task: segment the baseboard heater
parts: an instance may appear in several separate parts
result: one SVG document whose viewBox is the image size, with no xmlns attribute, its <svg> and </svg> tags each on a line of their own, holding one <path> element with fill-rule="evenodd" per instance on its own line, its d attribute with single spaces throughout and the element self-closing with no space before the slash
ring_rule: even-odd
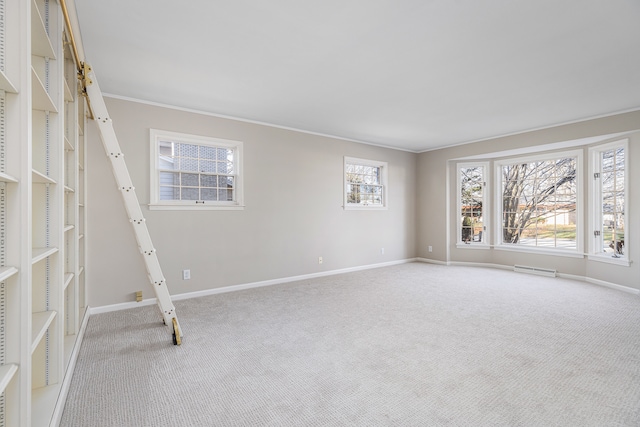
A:
<svg viewBox="0 0 640 427">
<path fill-rule="evenodd" d="M 536 267 L 527 266 L 519 265 L 514 265 L 514 271 L 517 272 L 533 274 L 545 276 L 550 277 L 556 277 L 556 269 L 548 269 Z"/>
</svg>

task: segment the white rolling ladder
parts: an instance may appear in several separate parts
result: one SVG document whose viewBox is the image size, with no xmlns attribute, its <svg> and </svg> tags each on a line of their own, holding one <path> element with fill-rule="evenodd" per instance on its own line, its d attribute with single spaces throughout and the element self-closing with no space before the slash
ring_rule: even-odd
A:
<svg viewBox="0 0 640 427">
<path fill-rule="evenodd" d="M 83 63 L 78 77 L 81 81 L 89 100 L 93 118 L 96 120 L 105 151 L 110 160 L 117 185 L 123 197 L 124 205 L 133 228 L 140 251 L 143 257 L 149 278 L 156 295 L 158 305 L 162 313 L 165 325 L 170 325 L 173 329 L 173 342 L 176 346 L 181 344 L 182 332 L 178 322 L 174 306 L 164 277 L 144 218 L 122 153 L 102 95 L 91 67 Z"/>
</svg>

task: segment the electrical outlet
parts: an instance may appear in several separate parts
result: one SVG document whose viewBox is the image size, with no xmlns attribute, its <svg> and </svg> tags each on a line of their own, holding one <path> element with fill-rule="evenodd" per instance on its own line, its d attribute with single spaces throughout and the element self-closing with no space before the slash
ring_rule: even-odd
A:
<svg viewBox="0 0 640 427">
<path fill-rule="evenodd" d="M 319 256 L 321 257 L 318 257 L 318 264 L 323 264 L 323 257 Z"/>
<path fill-rule="evenodd" d="M 190 274 L 190 270 L 189 269 L 185 269 L 184 271 L 183 269 L 183 280 L 190 280 L 191 276 Z"/>
<path fill-rule="evenodd" d="M 385 253 L 385 249 L 383 248 L 380 249 L 380 254 L 384 255 L 383 254 Z"/>
<path fill-rule="evenodd" d="M 428 251 L 431 252 L 432 252 L 433 249 L 432 246 L 428 246 Z"/>
</svg>

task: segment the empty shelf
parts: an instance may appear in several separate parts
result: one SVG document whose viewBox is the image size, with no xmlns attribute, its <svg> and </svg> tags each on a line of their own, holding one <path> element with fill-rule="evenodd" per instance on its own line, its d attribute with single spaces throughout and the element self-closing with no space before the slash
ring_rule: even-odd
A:
<svg viewBox="0 0 640 427">
<path fill-rule="evenodd" d="M 0 367 L 0 394 L 4 393 L 5 390 L 11 380 L 18 369 L 18 365 L 14 364 L 7 364 Z"/>
<path fill-rule="evenodd" d="M 54 311 L 47 311 L 43 312 L 38 312 L 32 313 L 32 338 L 31 353 L 33 353 L 40 342 L 44 336 L 46 331 L 55 317 L 57 313 Z"/>
</svg>

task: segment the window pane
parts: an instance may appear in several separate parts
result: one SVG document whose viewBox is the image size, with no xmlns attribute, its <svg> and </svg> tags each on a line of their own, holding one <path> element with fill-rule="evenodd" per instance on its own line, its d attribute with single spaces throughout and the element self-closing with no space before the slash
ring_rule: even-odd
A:
<svg viewBox="0 0 640 427">
<path fill-rule="evenodd" d="M 212 201 L 216 201 L 217 199 L 217 190 L 215 189 L 206 188 L 202 188 L 200 192 L 201 194 L 201 200 Z"/>
<path fill-rule="evenodd" d="M 200 186 L 205 187 L 216 187 L 217 182 L 217 178 L 216 176 L 208 175 L 200 175 Z"/>
<path fill-rule="evenodd" d="M 181 193 L 181 200 L 200 200 L 199 197 L 199 192 L 198 188 L 184 188 L 183 186 Z"/>
<path fill-rule="evenodd" d="M 190 171 L 197 172 L 198 170 L 198 161 L 197 159 L 185 158 L 180 158 L 179 169 L 183 171 Z"/>
<path fill-rule="evenodd" d="M 216 171 L 216 163 L 215 161 L 205 160 L 200 160 L 199 165 L 199 172 L 211 173 L 215 173 Z"/>
<path fill-rule="evenodd" d="M 195 174 L 190 174 L 182 173 L 181 176 L 181 185 L 184 186 L 190 186 L 197 187 L 199 184 L 199 175 Z"/>
<path fill-rule="evenodd" d="M 178 173 L 166 172 L 160 172 L 159 178 L 159 182 L 161 186 L 164 185 L 178 185 L 179 181 L 179 175 Z"/>
<path fill-rule="evenodd" d="M 160 186 L 160 200 L 178 200 L 180 196 L 180 187 Z"/>
<path fill-rule="evenodd" d="M 200 157 L 201 159 L 210 160 L 214 160 L 216 159 L 216 155 L 217 149 L 214 147 L 204 146 L 200 146 Z"/>
<path fill-rule="evenodd" d="M 178 153 L 177 152 L 177 156 L 183 157 L 194 158 L 198 158 L 198 149 L 199 147 L 197 145 L 180 143 L 176 144 Z"/>
<path fill-rule="evenodd" d="M 576 237 L 575 223 L 576 197 L 576 158 L 564 158 L 507 165 L 502 167 L 503 182 L 502 186 L 503 214 L 502 222 L 503 232 L 503 243 L 542 247 L 575 247 Z"/>
</svg>

